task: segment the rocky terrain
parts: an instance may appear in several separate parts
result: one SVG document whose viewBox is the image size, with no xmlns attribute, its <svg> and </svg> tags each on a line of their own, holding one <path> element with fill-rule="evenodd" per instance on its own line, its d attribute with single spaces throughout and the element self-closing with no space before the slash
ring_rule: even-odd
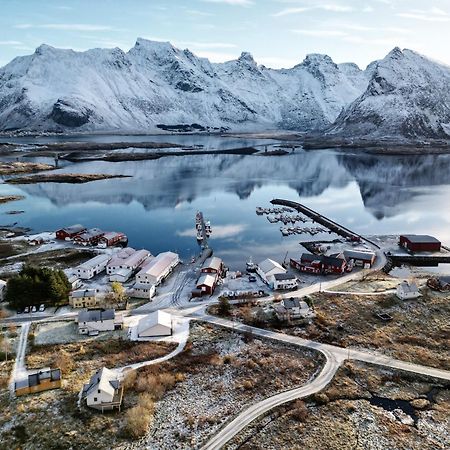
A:
<svg viewBox="0 0 450 450">
<path fill-rule="evenodd" d="M 229 444 L 228 449 L 255 450 L 271 448 L 279 450 L 316 449 L 341 450 L 351 448 L 357 450 L 410 449 L 436 450 L 449 448 L 450 442 L 448 434 L 449 420 L 450 391 L 448 387 L 431 379 L 412 378 L 407 375 L 393 371 L 379 370 L 360 364 L 346 363 L 338 372 L 330 385 L 322 392 L 305 399 L 276 409 L 246 429 Z"/>
<path fill-rule="evenodd" d="M 120 49 L 95 49 L 84 52 L 58 49 L 45 45 L 39 46 L 32 55 L 16 58 L 0 70 L 0 131 L 64 132 L 71 131 L 157 131 L 182 132 L 275 129 L 307 131 L 327 130 L 331 137 L 368 137 L 392 136 L 417 140 L 421 138 L 448 139 L 450 130 L 450 112 L 448 88 L 450 81 L 450 69 L 409 50 L 394 49 L 382 60 L 373 62 L 364 71 L 352 63 L 337 64 L 327 55 L 311 54 L 293 68 L 276 70 L 257 64 L 251 55 L 245 52 L 236 60 L 215 64 L 186 50 L 177 49 L 167 42 L 157 42 L 138 38 L 134 47 L 126 53 Z"/>
</svg>

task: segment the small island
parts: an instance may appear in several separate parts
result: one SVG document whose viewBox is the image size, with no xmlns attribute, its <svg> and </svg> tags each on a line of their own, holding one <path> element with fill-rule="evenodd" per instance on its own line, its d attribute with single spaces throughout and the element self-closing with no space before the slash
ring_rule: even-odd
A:
<svg viewBox="0 0 450 450">
<path fill-rule="evenodd" d="M 42 174 L 30 176 L 23 176 L 11 178 L 5 181 L 6 183 L 13 184 L 23 184 L 46 183 L 69 183 L 78 184 L 101 180 L 117 178 L 127 178 L 132 176 L 122 175 L 96 174 L 85 174 L 63 173 L 53 173 L 49 174 Z"/>
<path fill-rule="evenodd" d="M 22 162 L 10 162 L 0 161 L 0 175 L 10 175 L 26 173 L 30 173 L 42 171 L 53 170 L 56 168 L 51 165 L 42 163 Z"/>
<path fill-rule="evenodd" d="M 24 199 L 25 197 L 21 195 L 11 195 L 9 196 L 0 196 L 0 204 L 2 204 L 14 201 L 18 201 Z"/>
</svg>

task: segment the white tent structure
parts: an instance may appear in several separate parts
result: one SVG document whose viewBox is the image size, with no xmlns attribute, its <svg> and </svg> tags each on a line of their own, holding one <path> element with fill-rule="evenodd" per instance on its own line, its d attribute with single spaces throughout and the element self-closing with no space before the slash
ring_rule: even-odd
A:
<svg viewBox="0 0 450 450">
<path fill-rule="evenodd" d="M 168 336 L 172 335 L 172 318 L 170 314 L 164 311 L 158 310 L 148 315 L 140 320 L 137 326 L 137 334 L 138 338 L 147 337 L 155 337 Z"/>
</svg>

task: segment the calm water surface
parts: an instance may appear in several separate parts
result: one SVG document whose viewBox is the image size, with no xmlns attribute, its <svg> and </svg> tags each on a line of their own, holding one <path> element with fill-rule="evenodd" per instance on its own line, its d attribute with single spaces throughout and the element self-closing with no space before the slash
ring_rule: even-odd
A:
<svg viewBox="0 0 450 450">
<path fill-rule="evenodd" d="M 256 261 L 267 256 L 280 259 L 298 254 L 300 250 L 299 241 L 310 239 L 306 234 L 283 238 L 279 230 L 280 224 L 270 224 L 265 217 L 255 215 L 255 206 L 267 206 L 271 198 L 278 197 L 299 201 L 362 234 L 430 233 L 450 245 L 450 157 L 446 155 L 398 157 L 342 154 L 329 151 L 310 152 L 298 152 L 282 157 L 223 155 L 210 155 L 171 157 L 150 161 L 112 163 L 106 162 L 64 163 L 59 172 L 126 174 L 133 178 L 105 180 L 80 185 L 49 183 L 15 186 L 0 184 L 0 195 L 13 194 L 26 195 L 24 200 L 0 206 L 0 223 L 29 227 L 36 231 L 51 230 L 74 223 L 111 230 L 120 230 L 128 234 L 130 246 L 147 248 L 154 254 L 168 249 L 178 252 L 186 258 L 198 252 L 194 231 L 194 218 L 196 210 L 202 210 L 213 226 L 211 245 L 232 267 L 242 268 L 250 254 Z M 215 148 L 228 148 L 237 142 L 221 142 L 217 137 L 209 143 L 192 136 L 175 136 L 184 145 L 201 144 Z M 5 215 L 11 209 L 26 210 L 23 215 Z M 331 239 L 328 234 L 314 236 L 314 239 Z"/>
</svg>

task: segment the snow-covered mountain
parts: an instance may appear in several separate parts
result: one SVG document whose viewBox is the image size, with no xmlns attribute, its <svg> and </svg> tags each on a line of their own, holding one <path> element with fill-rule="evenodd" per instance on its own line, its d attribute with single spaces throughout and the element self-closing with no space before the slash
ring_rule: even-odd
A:
<svg viewBox="0 0 450 450">
<path fill-rule="evenodd" d="M 354 64 L 335 64 L 327 55 L 309 54 L 303 62 L 290 69 L 274 70 L 257 64 L 249 53 L 244 53 L 236 60 L 217 65 L 196 56 L 188 50 L 180 50 L 167 43 L 138 39 L 134 47 L 126 53 L 119 49 L 95 49 L 84 52 L 58 49 L 45 45 L 38 47 L 33 55 L 16 58 L 0 70 L 0 130 L 61 131 L 155 131 L 158 125 L 198 124 L 204 127 L 225 127 L 232 130 L 291 129 L 302 131 L 330 130 L 331 134 L 398 133 L 413 135 L 442 136 L 448 123 L 449 93 L 435 95 L 449 83 L 450 70 L 409 51 L 394 50 L 383 60 L 373 63 L 363 72 Z"/>
<path fill-rule="evenodd" d="M 399 135 L 411 138 L 450 138 L 450 67 L 434 62 L 411 50 L 402 50 L 395 48 L 383 59 L 370 65 L 366 71 L 371 71 L 370 80 L 366 89 L 352 104 L 341 113 L 329 133 L 352 137 L 365 136 L 378 137 Z"/>
</svg>

